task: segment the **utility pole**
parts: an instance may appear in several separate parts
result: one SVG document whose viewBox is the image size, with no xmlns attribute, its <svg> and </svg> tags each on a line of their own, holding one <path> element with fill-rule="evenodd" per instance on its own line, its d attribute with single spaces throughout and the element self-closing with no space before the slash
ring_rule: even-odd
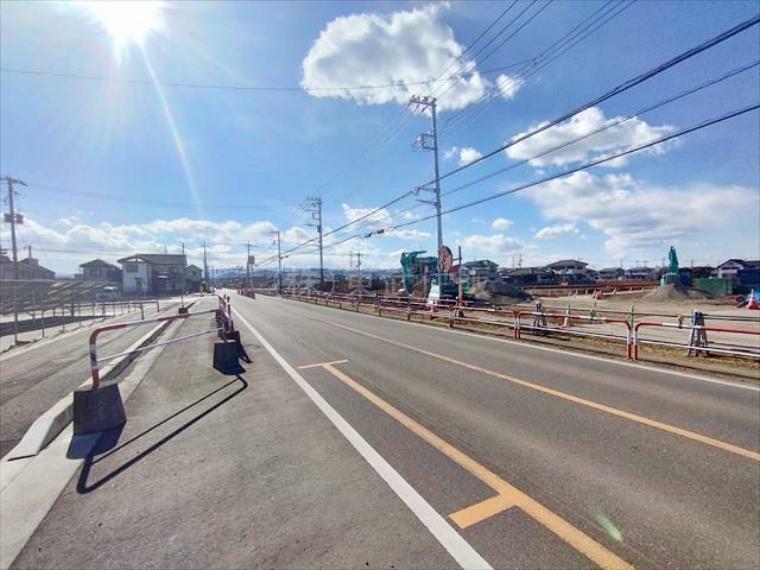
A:
<svg viewBox="0 0 760 570">
<path fill-rule="evenodd" d="M 319 254 L 320 276 L 320 290 L 324 283 L 323 250 L 323 237 L 322 214 L 322 200 L 320 196 L 306 198 L 310 205 L 304 209 L 312 214 L 312 221 L 317 222 L 308 225 L 312 226 L 316 226 L 319 234 Z"/>
<path fill-rule="evenodd" d="M 279 229 L 275 231 L 276 235 L 278 265 L 277 284 L 278 294 L 281 293 L 282 287 L 282 266 L 281 243 L 281 237 Z"/>
<path fill-rule="evenodd" d="M 8 185 L 8 194 L 10 214 L 5 217 L 6 221 L 10 221 L 11 227 L 12 253 L 14 280 L 12 286 L 12 297 L 14 309 L 14 345 L 18 343 L 18 309 L 16 303 L 15 293 L 16 283 L 18 279 L 18 257 L 16 231 L 16 223 L 23 223 L 23 216 L 15 214 L 14 203 L 14 192 L 13 185 L 18 184 L 24 186 L 28 185 L 22 181 L 6 175 L 2 180 Z"/>
<path fill-rule="evenodd" d="M 359 298 L 362 299 L 363 289 L 362 279 L 361 266 L 361 252 L 357 252 L 357 260 L 358 282 L 358 288 Z"/>
<path fill-rule="evenodd" d="M 437 227 L 437 251 L 436 255 L 440 257 L 440 252 L 443 245 L 441 207 L 442 209 L 441 198 L 438 147 L 437 122 L 437 98 L 430 96 L 421 96 L 413 95 L 410 100 L 409 106 L 415 106 L 415 110 L 430 110 L 432 118 L 432 132 L 421 134 L 418 138 L 419 147 L 424 149 L 433 151 L 434 157 L 434 170 L 435 176 L 433 189 L 426 186 L 417 189 L 433 192 L 435 197 L 433 201 L 419 200 L 434 205 L 436 209 Z M 439 264 L 437 275 L 437 279 L 439 287 L 439 297 L 442 293 L 442 276 Z"/>
<path fill-rule="evenodd" d="M 251 289 L 250 276 L 250 242 L 247 242 L 247 247 L 246 270 L 246 289 Z"/>
<path fill-rule="evenodd" d="M 208 286 L 209 283 L 209 275 L 207 257 L 207 245 L 205 240 L 202 245 L 203 249 L 203 262 L 204 276 L 204 280 Z"/>
</svg>

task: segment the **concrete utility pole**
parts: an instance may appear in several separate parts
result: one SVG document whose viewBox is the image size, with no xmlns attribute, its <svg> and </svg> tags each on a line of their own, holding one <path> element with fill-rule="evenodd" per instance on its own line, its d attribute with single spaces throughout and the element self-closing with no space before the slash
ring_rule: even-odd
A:
<svg viewBox="0 0 760 570">
<path fill-rule="evenodd" d="M 319 236 L 319 254 L 320 276 L 320 287 L 324 284 L 323 250 L 323 237 L 322 214 L 322 200 L 320 196 L 306 198 L 310 205 L 305 209 L 312 214 L 312 220 L 316 222 L 316 224 L 308 224 L 317 227 Z"/>
<path fill-rule="evenodd" d="M 430 188 L 426 186 L 420 187 L 417 189 L 435 193 L 435 198 L 433 201 L 420 200 L 420 201 L 434 205 L 436 209 L 437 227 L 437 251 L 436 256 L 440 255 L 440 251 L 443 245 L 441 207 L 442 209 L 441 198 L 438 147 L 437 122 L 437 98 L 429 96 L 415 96 L 411 96 L 409 106 L 413 106 L 418 110 L 430 110 L 432 118 L 432 133 L 422 133 L 418 139 L 418 143 L 421 148 L 433 151 L 434 157 L 434 170 L 435 176 L 434 183 L 434 187 Z M 441 292 L 442 280 L 440 265 L 437 272 L 437 279 L 439 287 L 439 296 Z"/>
<path fill-rule="evenodd" d="M 2 180 L 8 185 L 8 195 L 10 214 L 6 217 L 6 221 L 10 221 L 11 229 L 13 271 L 14 281 L 11 288 L 14 311 L 14 344 L 18 343 L 18 309 L 16 305 L 16 295 L 15 297 L 16 282 L 19 278 L 18 269 L 18 256 L 16 232 L 16 223 L 23 223 L 23 218 L 15 213 L 14 204 L 14 192 L 13 185 L 18 184 L 24 186 L 28 185 L 22 181 L 6 175 Z"/>
<path fill-rule="evenodd" d="M 357 261 L 358 283 L 358 288 L 359 298 L 361 299 L 363 292 L 362 276 L 361 269 L 361 252 L 357 252 Z"/>
<path fill-rule="evenodd" d="M 207 245 L 205 241 L 202 245 L 203 249 L 203 258 L 204 280 L 208 286 L 209 283 L 209 275 L 207 257 Z"/>
<path fill-rule="evenodd" d="M 281 243 L 281 239 L 280 230 L 275 230 L 276 236 L 278 265 L 277 284 L 278 293 L 281 293 L 282 287 L 282 264 Z"/>
<path fill-rule="evenodd" d="M 246 270 L 246 289 L 250 289 L 251 288 L 250 277 L 250 242 L 247 242 L 247 247 Z"/>
</svg>

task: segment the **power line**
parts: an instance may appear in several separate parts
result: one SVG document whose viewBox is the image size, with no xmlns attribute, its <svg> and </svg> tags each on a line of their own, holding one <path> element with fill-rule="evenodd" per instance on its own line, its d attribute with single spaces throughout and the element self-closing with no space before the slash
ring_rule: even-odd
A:
<svg viewBox="0 0 760 570">
<path fill-rule="evenodd" d="M 450 208 L 440 214 L 445 215 L 469 208 L 549 182 L 605 163 L 641 151 L 677 138 L 760 109 L 760 102 L 728 112 L 717 117 L 703 121 L 699 123 L 662 137 L 620 152 L 587 162 L 575 168 L 528 183 Z M 427 221 L 436 217 L 437 213 L 399 224 L 363 235 L 355 234 L 333 244 L 324 247 L 332 247 L 354 239 L 365 239 L 377 235 L 382 235 L 395 230 Z"/>
<path fill-rule="evenodd" d="M 167 201 L 148 199 L 142 199 L 129 196 L 129 198 L 112 194 L 75 190 L 42 184 L 35 184 L 35 189 L 39 189 L 43 191 L 58 192 L 63 192 L 69 195 L 76 195 L 106 201 L 113 201 L 123 203 L 126 199 L 131 203 L 137 203 L 151 206 L 164 207 L 183 208 L 224 209 L 239 210 L 243 209 L 258 210 L 290 210 L 291 206 L 284 205 L 266 204 L 253 205 L 235 204 L 197 204 L 190 202 L 183 202 Z"/>
<path fill-rule="evenodd" d="M 467 76 L 469 72 L 451 75 L 445 78 L 408 81 L 404 80 L 386 84 L 343 86 L 319 87 L 307 88 L 300 86 L 266 86 L 200 83 L 181 82 L 166 80 L 155 81 L 148 79 L 117 77 L 101 75 L 83 74 L 19 68 L 0 67 L 0 72 L 10 74 L 104 83 L 116 83 L 133 85 L 170 87 L 211 90 L 280 92 L 318 92 L 372 90 L 389 89 L 417 85 L 427 85 L 454 81 Z M 478 72 L 484 75 L 497 73 L 512 67 L 525 63 L 516 61 L 516 63 Z"/>
<path fill-rule="evenodd" d="M 444 195 L 449 195 L 480 183 L 537 159 L 584 140 L 638 117 L 697 92 L 720 83 L 760 65 L 760 59 L 755 62 L 738 67 L 718 77 L 647 106 L 583 135 L 567 141 L 542 152 L 459 186 L 445 192 Z"/>
<path fill-rule="evenodd" d="M 718 117 L 706 120 L 693 126 L 682 129 L 677 132 L 611 155 L 585 163 L 579 166 L 557 174 L 545 177 L 539 180 L 524 184 L 512 189 L 499 192 L 474 201 L 457 206 L 444 211 L 441 215 L 444 215 L 475 206 L 501 197 L 519 192 L 572 174 L 646 149 L 674 139 L 756 110 L 760 108 L 760 102 L 732 111 Z M 385 231 L 393 230 L 412 225 L 431 219 L 436 216 L 431 215 L 411 221 L 395 225 L 385 229 Z"/>
<path fill-rule="evenodd" d="M 567 113 L 525 134 L 512 139 L 509 143 L 503 145 L 464 165 L 454 169 L 440 176 L 440 181 L 484 161 L 500 153 L 504 150 L 571 118 L 579 113 L 599 104 L 648 80 L 672 67 L 697 55 L 702 52 L 715 46 L 756 25 L 760 22 L 760 15 L 757 15 L 720 34 L 637 76 L 622 83 L 595 99 L 582 105 Z M 431 185 L 435 180 L 426 182 Z"/>
<path fill-rule="evenodd" d="M 511 88 L 525 84 L 529 78 L 584 40 L 594 32 L 608 23 L 634 4 L 636 0 L 625 1 L 621 0 L 618 4 L 610 6 L 615 0 L 609 0 L 608 2 L 588 16 L 573 28 L 558 39 L 540 54 L 529 61 L 515 73 L 517 80 L 509 78 L 512 83 Z M 452 127 L 455 132 L 468 126 L 484 113 L 490 104 L 497 99 L 496 95 L 502 88 L 498 85 L 484 94 L 475 104 L 454 114 L 445 121 L 444 128 L 450 136 Z M 590 26 L 595 26 L 590 31 L 581 36 Z M 551 54 L 552 50 L 559 50 L 555 54 Z M 487 103 L 481 107 L 478 107 L 479 103 Z M 471 117 L 469 121 L 464 122 L 467 117 Z M 564 43 L 566 47 L 561 47 Z"/>
<path fill-rule="evenodd" d="M 561 123 L 577 114 L 588 109 L 644 82 L 674 66 L 711 48 L 756 25 L 760 22 L 760 15 L 757 15 L 670 59 L 646 72 L 624 82 L 593 100 L 549 122 L 545 125 L 516 138 L 504 145 L 463 166 L 454 169 L 436 178 L 440 180 L 447 178 L 498 154 L 504 150 L 535 135 Z M 409 196 L 413 191 L 407 191 L 389 202 L 385 205 L 372 210 L 363 217 L 365 218 Z M 329 233 L 334 233 L 353 225 L 358 219 L 344 225 Z M 289 251 L 292 252 L 314 241 L 314 238 L 296 246 Z M 427 182 L 422 186 L 429 186 L 436 183 L 436 179 Z M 432 219 L 431 215 L 423 219 Z"/>
</svg>

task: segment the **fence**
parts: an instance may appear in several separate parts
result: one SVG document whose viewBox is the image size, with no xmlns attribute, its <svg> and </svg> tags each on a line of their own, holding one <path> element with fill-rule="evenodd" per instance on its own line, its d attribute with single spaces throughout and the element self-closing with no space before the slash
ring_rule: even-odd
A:
<svg viewBox="0 0 760 570">
<path fill-rule="evenodd" d="M 455 300 L 443 300 L 433 304 L 422 298 L 404 298 L 363 295 L 326 294 L 322 293 L 302 295 L 291 291 L 282 291 L 283 297 L 303 302 L 357 311 L 364 310 L 382 317 L 401 318 L 407 321 L 417 320 L 444 322 L 450 328 L 461 328 L 481 331 L 487 327 L 498 334 L 500 330 L 509 331 L 514 339 L 521 340 L 524 333 L 537 336 L 564 335 L 598 339 L 626 345 L 626 358 L 633 360 L 640 359 L 640 346 L 647 345 L 685 349 L 688 356 L 710 353 L 760 359 L 760 318 L 755 316 L 706 314 L 698 312 L 688 316 L 677 314 L 594 309 L 583 310 L 567 308 L 563 310 L 546 309 L 540 303 L 534 306 L 524 304 L 485 307 L 467 303 L 457 304 Z M 642 336 L 640 329 L 658 327 L 671 330 L 681 329 L 699 332 L 682 341 L 675 335 L 664 338 Z M 636 319 L 661 317 L 673 320 L 660 322 Z M 741 323 L 751 328 L 737 328 L 720 323 Z M 276 295 L 272 290 L 257 290 L 259 294 Z M 739 342 L 735 335 L 746 337 L 749 342 Z M 707 333 L 718 338 L 707 341 Z M 716 326 L 707 325 L 707 321 L 714 321 Z"/>
</svg>

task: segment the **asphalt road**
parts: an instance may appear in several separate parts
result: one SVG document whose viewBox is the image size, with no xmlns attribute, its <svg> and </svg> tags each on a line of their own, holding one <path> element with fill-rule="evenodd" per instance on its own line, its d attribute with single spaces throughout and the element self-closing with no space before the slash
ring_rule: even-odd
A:
<svg viewBox="0 0 760 570">
<path fill-rule="evenodd" d="M 266 297 L 251 300 L 232 295 L 242 339 L 254 361 L 239 377 L 225 377 L 210 369 L 211 339 L 169 345 L 126 405 L 129 421 L 117 448 L 91 462 L 71 482 L 15 562 L 14 568 L 101 567 L 441 568 L 458 566 L 446 541 L 432 531 L 371 463 L 363 459 L 292 378 L 297 373 L 493 568 L 706 568 L 754 569 L 760 566 L 760 393 L 756 388 L 716 382 L 547 349 Z M 294 370 L 287 374 L 253 333 L 254 328 Z M 207 323 L 183 322 L 173 334 L 191 334 Z"/>
<path fill-rule="evenodd" d="M 0 357 L 0 458 L 12 449 L 34 421 L 60 399 L 76 388 L 90 376 L 88 336 L 98 325 L 140 320 L 139 310 L 103 322 L 83 327 L 35 344 L 9 352 Z M 153 324 L 129 329 L 123 334 L 104 334 L 98 342 L 100 356 L 122 352 L 147 332 Z M 168 314 L 176 311 L 177 302 L 166 302 L 159 314 Z M 155 308 L 146 306 L 145 317 L 150 318 L 157 316 Z"/>
<path fill-rule="evenodd" d="M 759 568 L 760 564 L 760 392 L 626 365 L 477 337 L 261 296 L 255 301 L 239 298 L 232 303 L 290 363 L 298 366 L 342 360 L 335 368 L 538 502 L 626 562 L 640 567 Z M 327 400 L 442 513 L 451 514 L 494 495 L 492 490 L 323 366 L 300 371 Z M 498 567 L 567 567 L 588 564 L 588 558 L 519 508 L 509 508 L 462 531 L 483 556 Z"/>
</svg>

